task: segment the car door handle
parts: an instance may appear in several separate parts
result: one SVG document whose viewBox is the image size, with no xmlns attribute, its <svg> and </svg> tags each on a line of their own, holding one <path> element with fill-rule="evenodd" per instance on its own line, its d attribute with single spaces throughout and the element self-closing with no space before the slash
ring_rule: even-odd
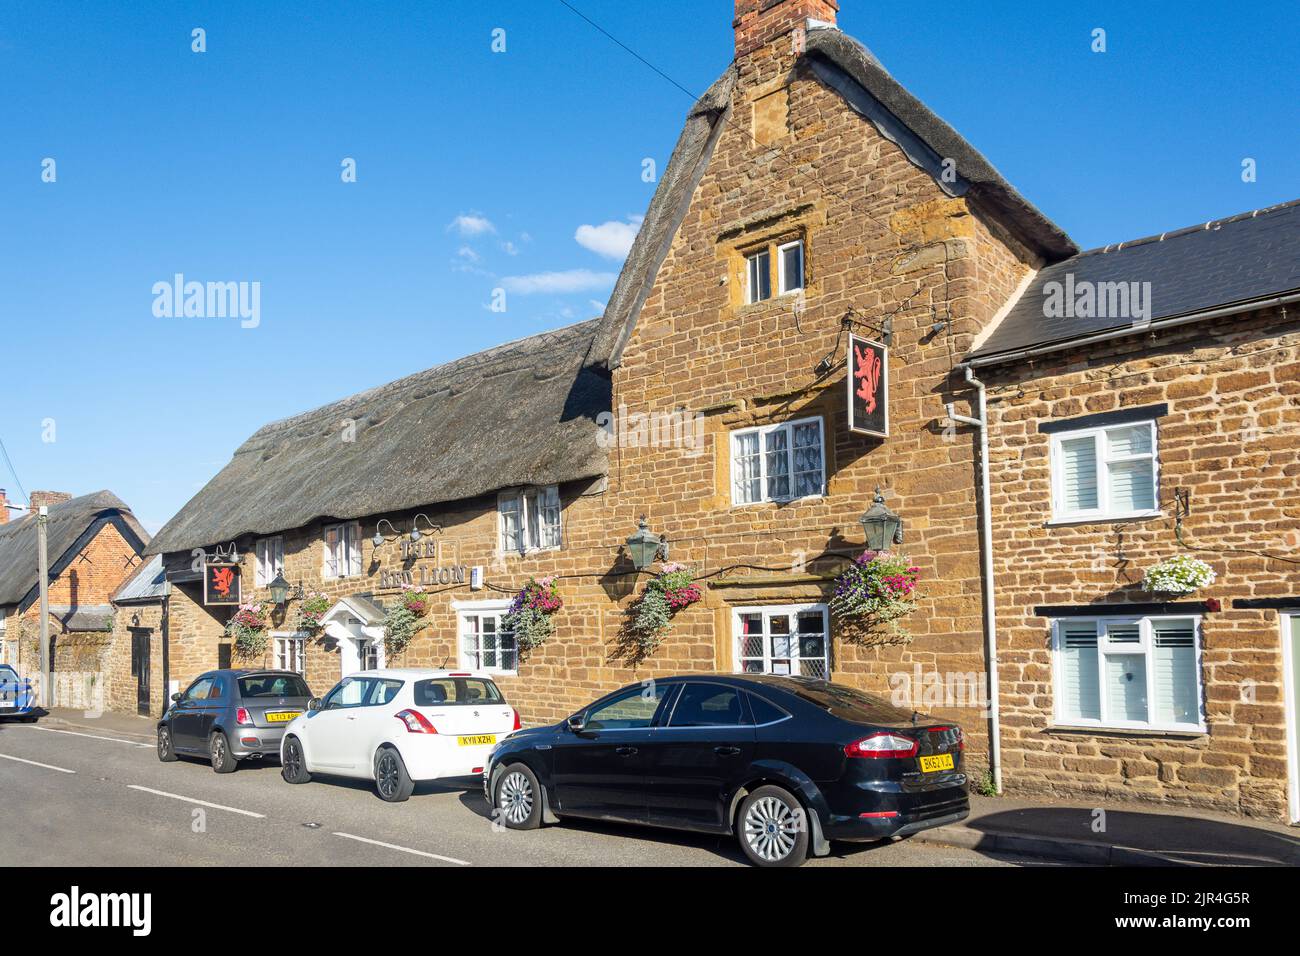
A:
<svg viewBox="0 0 1300 956">
<path fill-rule="evenodd" d="M 629 746 L 620 746 L 615 749 L 615 753 L 621 756 L 629 756 L 634 755 L 638 752 L 637 748 Z"/>
<path fill-rule="evenodd" d="M 739 747 L 731 746 L 719 746 L 714 748 L 714 753 L 723 756 L 733 756 L 738 755 L 741 751 Z"/>
</svg>

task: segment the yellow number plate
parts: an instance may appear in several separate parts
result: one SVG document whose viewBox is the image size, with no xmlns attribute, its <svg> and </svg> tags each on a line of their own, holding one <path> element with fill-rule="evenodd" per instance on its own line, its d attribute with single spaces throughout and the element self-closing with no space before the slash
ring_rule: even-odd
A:
<svg viewBox="0 0 1300 956">
<path fill-rule="evenodd" d="M 496 735 L 492 734 L 486 735 L 458 736 L 458 746 L 469 746 L 488 745 L 495 744 L 496 740 Z"/>
<path fill-rule="evenodd" d="M 931 772 L 954 769 L 954 757 L 950 754 L 939 754 L 941 755 L 925 756 L 920 757 L 920 765 L 923 772 Z"/>
<path fill-rule="evenodd" d="M 294 720 L 302 712 L 290 711 L 288 712 L 272 712 L 265 714 L 266 718 L 269 723 L 275 723 L 288 722 Z"/>
</svg>

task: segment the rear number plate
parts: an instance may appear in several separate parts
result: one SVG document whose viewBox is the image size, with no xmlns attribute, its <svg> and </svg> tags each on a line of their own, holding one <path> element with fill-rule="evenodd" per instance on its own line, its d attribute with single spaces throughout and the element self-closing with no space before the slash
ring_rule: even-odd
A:
<svg viewBox="0 0 1300 956">
<path fill-rule="evenodd" d="M 923 756 L 919 757 L 921 770 L 924 772 L 933 772 L 954 769 L 954 758 L 950 753 L 930 756 Z"/>
<path fill-rule="evenodd" d="M 458 746 L 468 746 L 491 745 L 496 743 L 496 735 L 491 734 L 485 735 L 478 735 L 458 736 Z"/>
<path fill-rule="evenodd" d="M 282 723 L 291 721 L 300 715 L 301 712 L 290 711 L 284 712 L 269 712 L 265 714 L 266 720 L 270 723 Z"/>
</svg>

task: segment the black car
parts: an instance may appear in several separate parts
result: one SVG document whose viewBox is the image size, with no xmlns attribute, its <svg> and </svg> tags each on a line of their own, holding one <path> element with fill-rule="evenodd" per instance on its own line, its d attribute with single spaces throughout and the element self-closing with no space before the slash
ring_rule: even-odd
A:
<svg viewBox="0 0 1300 956">
<path fill-rule="evenodd" d="M 279 756 L 284 730 L 292 720 L 306 710 L 312 695 L 303 677 L 294 671 L 221 669 L 206 673 L 195 679 L 186 691 L 172 696 L 173 703 L 157 725 L 157 753 L 161 762 L 175 761 L 180 754 L 207 757 L 216 773 L 234 772 L 240 760 Z"/>
<path fill-rule="evenodd" d="M 827 855 L 830 840 L 870 841 L 905 835 L 964 819 L 970 811 L 962 729 L 897 707 L 878 697 L 826 681 L 771 675 L 690 675 L 647 681 L 609 694 L 557 725 L 515 732 L 495 747 L 484 770 L 484 787 L 495 818 L 511 829 L 531 829 L 567 816 L 607 819 L 737 836 L 747 859 L 760 866 L 798 866 L 808 854 Z"/>
</svg>

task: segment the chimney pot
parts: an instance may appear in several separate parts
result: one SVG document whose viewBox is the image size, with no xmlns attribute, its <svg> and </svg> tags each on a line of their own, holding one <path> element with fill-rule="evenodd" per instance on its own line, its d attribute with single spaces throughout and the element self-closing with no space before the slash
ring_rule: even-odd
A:
<svg viewBox="0 0 1300 956">
<path fill-rule="evenodd" d="M 733 21 L 736 57 L 740 58 L 754 52 L 776 39 L 804 26 L 810 18 L 835 26 L 839 5 L 838 0 L 735 0 L 735 16 Z"/>
</svg>

